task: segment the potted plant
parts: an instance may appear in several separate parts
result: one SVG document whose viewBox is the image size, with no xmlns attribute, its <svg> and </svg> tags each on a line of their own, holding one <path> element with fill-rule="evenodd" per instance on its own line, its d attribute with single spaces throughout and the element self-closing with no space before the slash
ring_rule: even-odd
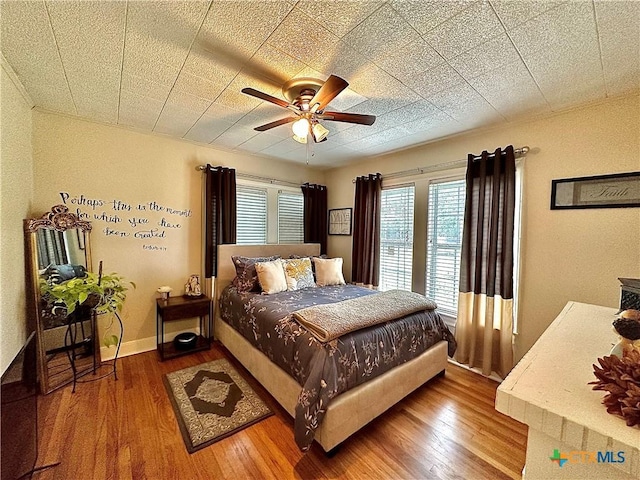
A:
<svg viewBox="0 0 640 480">
<path fill-rule="evenodd" d="M 115 273 L 106 275 L 87 272 L 86 276 L 74 278 L 58 284 L 41 279 L 40 286 L 42 297 L 51 311 L 63 304 L 67 315 L 71 315 L 80 305 L 85 305 L 95 310 L 96 314 L 112 313 L 120 320 L 118 314 L 122 309 L 125 301 L 128 283 L 135 289 L 135 283 L 125 281 L 123 277 Z M 111 323 L 103 340 L 105 346 L 118 345 L 119 339 L 116 335 L 109 335 Z"/>
</svg>

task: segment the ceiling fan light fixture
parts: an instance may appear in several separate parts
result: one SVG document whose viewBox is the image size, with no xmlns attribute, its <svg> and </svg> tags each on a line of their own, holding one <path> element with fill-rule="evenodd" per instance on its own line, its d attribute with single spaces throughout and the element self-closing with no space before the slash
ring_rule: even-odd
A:
<svg viewBox="0 0 640 480">
<path fill-rule="evenodd" d="M 296 141 L 302 144 L 306 144 L 307 142 L 307 136 L 299 136 L 294 133 L 293 138 Z"/>
<path fill-rule="evenodd" d="M 312 129 L 314 138 L 316 142 L 319 142 L 325 139 L 329 133 L 329 130 L 324 127 L 324 126 L 317 122 L 313 125 Z"/>
<path fill-rule="evenodd" d="M 297 136 L 305 139 L 306 143 L 306 137 L 309 131 L 310 124 L 308 119 L 302 118 L 293 123 L 292 128 L 294 135 L 294 139 L 296 135 Z"/>
</svg>

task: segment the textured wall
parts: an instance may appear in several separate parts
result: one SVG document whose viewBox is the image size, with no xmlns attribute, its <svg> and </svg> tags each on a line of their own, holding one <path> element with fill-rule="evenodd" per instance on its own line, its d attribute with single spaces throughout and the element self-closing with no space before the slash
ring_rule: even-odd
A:
<svg viewBox="0 0 640 480">
<path fill-rule="evenodd" d="M 155 308 L 156 288 L 162 285 L 172 286 L 174 295 L 182 295 L 189 275 L 201 272 L 201 251 L 202 173 L 195 170 L 196 165 L 206 164 L 231 166 L 241 172 L 296 182 L 324 180 L 323 174 L 301 165 L 267 160 L 218 150 L 154 134 L 148 134 L 38 111 L 34 112 L 35 208 L 43 212 L 64 201 L 73 212 L 78 209 L 92 221 L 92 253 L 94 270 L 102 259 L 105 272 L 116 272 L 137 284 L 137 289 L 131 291 L 123 312 L 125 327 L 123 354 L 155 348 Z M 195 322 L 174 322 L 170 327 L 178 329 L 193 327 Z M 100 319 L 100 328 L 104 331 L 105 321 Z"/>
<path fill-rule="evenodd" d="M 6 71 L 3 63 L 1 70 L 0 147 L 0 326 L 0 371 L 4 372 L 10 362 L 26 340 L 26 327 L 24 246 L 22 220 L 30 216 L 33 185 L 32 132 L 32 113 L 29 105 Z"/>
<path fill-rule="evenodd" d="M 569 300 L 614 307 L 618 304 L 620 291 L 617 277 L 640 277 L 640 208 L 553 211 L 549 209 L 552 179 L 605 174 L 640 170 L 640 99 L 635 95 L 541 119 L 454 137 L 424 146 L 374 158 L 368 162 L 328 171 L 329 208 L 352 207 L 354 194 L 352 179 L 359 175 L 375 172 L 392 172 L 464 159 L 468 153 L 477 153 L 512 144 L 516 147 L 527 145 L 532 148 L 524 166 L 522 248 L 519 317 L 519 334 L 516 340 L 516 354 L 519 359 L 533 344 Z M 329 237 L 329 255 L 345 257 L 345 273 L 349 275 L 351 267 L 351 237 Z M 424 235 L 426 228 L 426 215 L 416 217 L 415 231 Z M 415 207 L 426 211 L 426 206 L 417 203 Z M 589 320 L 585 318 L 585 329 Z M 571 339 L 567 339 L 569 350 Z"/>
</svg>

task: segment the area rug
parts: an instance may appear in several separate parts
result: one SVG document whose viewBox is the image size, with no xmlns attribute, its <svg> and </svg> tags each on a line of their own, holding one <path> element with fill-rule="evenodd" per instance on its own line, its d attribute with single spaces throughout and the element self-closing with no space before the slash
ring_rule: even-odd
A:
<svg viewBox="0 0 640 480">
<path fill-rule="evenodd" d="M 260 398 L 226 359 L 220 359 L 166 374 L 163 379 L 173 406 L 187 450 L 192 453 L 255 423 L 273 414 L 271 410 Z"/>
</svg>

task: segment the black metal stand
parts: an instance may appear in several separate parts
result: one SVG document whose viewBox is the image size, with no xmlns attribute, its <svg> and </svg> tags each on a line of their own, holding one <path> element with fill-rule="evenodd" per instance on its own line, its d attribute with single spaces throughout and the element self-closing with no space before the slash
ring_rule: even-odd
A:
<svg viewBox="0 0 640 480">
<path fill-rule="evenodd" d="M 78 376 L 75 364 L 76 356 L 75 348 L 71 348 L 67 349 L 67 353 L 73 374 L 73 384 L 72 393 L 75 393 L 76 384 L 81 383 L 87 383 L 103 379 L 111 375 L 117 380 L 117 362 L 122 340 L 124 330 L 122 321 L 117 312 L 113 312 L 118 322 L 120 330 L 115 356 L 112 360 L 102 361 L 98 364 L 96 360 L 95 349 L 98 348 L 96 343 L 96 336 L 97 330 L 96 319 L 97 315 L 94 310 L 92 313 L 92 337 L 94 353 L 93 358 L 93 378 L 80 380 Z M 77 329 L 77 321 L 69 321 L 68 328 L 65 337 L 65 346 L 68 346 L 67 342 L 72 346 L 76 345 Z M 111 371 L 99 376 L 95 377 L 96 372 L 100 367 L 110 365 L 112 366 Z M 81 324 L 81 329 L 84 336 L 84 328 Z"/>
</svg>

